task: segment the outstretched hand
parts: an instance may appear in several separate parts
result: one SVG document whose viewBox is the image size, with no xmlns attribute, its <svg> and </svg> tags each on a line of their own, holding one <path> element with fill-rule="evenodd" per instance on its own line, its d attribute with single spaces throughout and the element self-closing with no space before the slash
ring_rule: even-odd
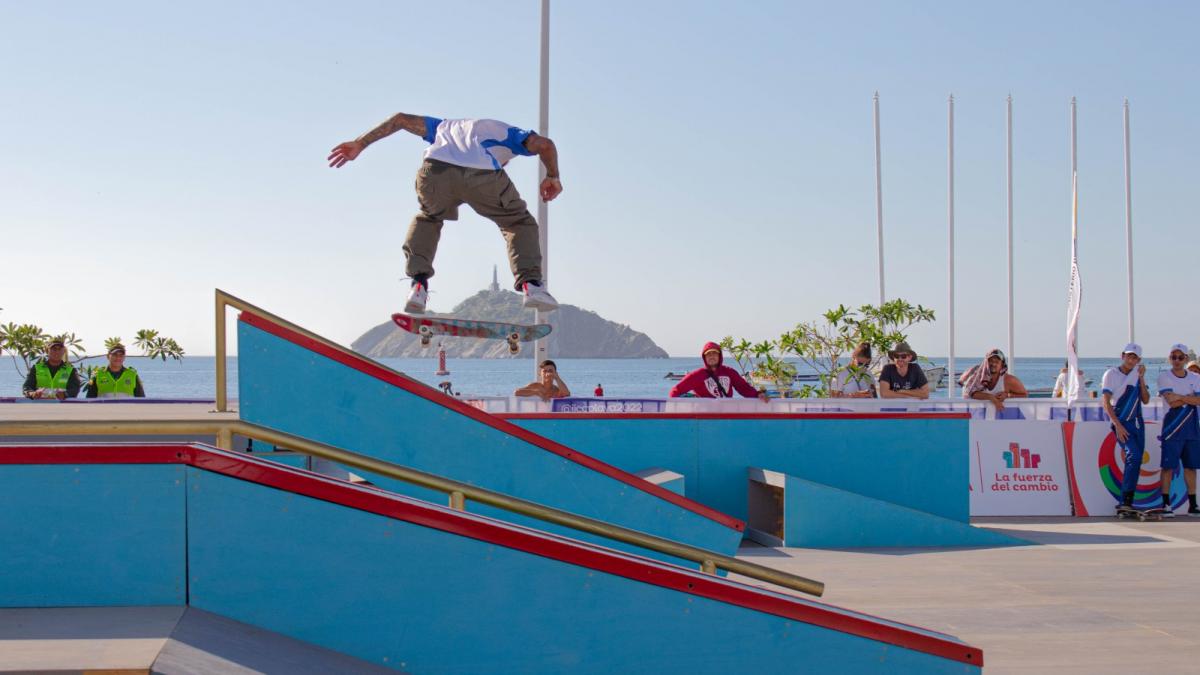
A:
<svg viewBox="0 0 1200 675">
<path fill-rule="evenodd" d="M 333 149 L 327 159 L 329 160 L 331 168 L 339 168 L 352 161 L 360 154 L 365 147 L 360 141 L 348 141 L 340 144 Z"/>
<path fill-rule="evenodd" d="M 559 195 L 563 190 L 561 182 L 558 178 L 551 177 L 547 177 L 540 183 L 539 192 L 541 199 L 545 202 L 549 202 Z"/>
</svg>

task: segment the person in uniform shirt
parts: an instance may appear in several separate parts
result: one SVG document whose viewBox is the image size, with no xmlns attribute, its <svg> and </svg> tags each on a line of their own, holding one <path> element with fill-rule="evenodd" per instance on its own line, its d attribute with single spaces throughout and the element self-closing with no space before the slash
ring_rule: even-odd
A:
<svg viewBox="0 0 1200 675">
<path fill-rule="evenodd" d="M 927 399 L 929 395 L 929 383 L 921 367 L 915 362 L 917 355 L 906 341 L 902 341 L 888 354 L 893 363 L 884 366 L 879 378 L 879 394 L 881 398 L 906 398 Z"/>
<path fill-rule="evenodd" d="M 1113 432 L 1124 453 L 1124 466 L 1121 490 L 1121 504 L 1117 507 L 1119 512 L 1131 510 L 1140 472 L 1145 445 L 1145 434 L 1142 405 L 1149 401 L 1149 392 L 1144 380 L 1145 366 L 1141 362 L 1142 347 L 1135 343 L 1128 343 L 1122 351 L 1120 365 L 1106 370 L 1102 379 L 1101 390 L 1104 409 L 1111 423 Z"/>
<path fill-rule="evenodd" d="M 420 210 L 410 223 L 403 249 L 406 259 L 406 273 L 413 281 L 404 312 L 424 313 L 427 300 L 429 278 L 434 275 L 433 262 L 444 221 L 458 220 L 458 209 L 463 203 L 498 225 L 505 240 L 517 291 L 524 294 L 524 307 L 550 311 L 556 309 L 559 303 L 543 288 L 539 227 L 503 167 L 515 156 L 539 156 L 547 172 L 539 187 L 539 197 L 548 203 L 562 192 L 556 146 L 550 138 L 491 119 L 447 119 L 399 113 L 357 139 L 337 145 L 329 156 L 330 166 L 337 169 L 356 158 L 366 147 L 402 129 L 429 142 L 415 182 Z"/>
<path fill-rule="evenodd" d="M 107 355 L 108 363 L 107 367 L 95 371 L 87 386 L 86 398 L 95 399 L 145 397 L 142 381 L 135 369 L 124 367 L 126 355 L 125 346 L 116 343 L 109 351 Z"/>
<path fill-rule="evenodd" d="M 851 362 L 846 369 L 838 373 L 831 385 L 830 396 L 836 398 L 844 397 L 851 398 L 874 398 L 876 394 L 876 386 L 869 369 L 872 358 L 870 344 L 866 342 L 860 342 L 851 357 Z"/>
<path fill-rule="evenodd" d="M 37 362 L 30 370 L 23 385 L 23 393 L 25 397 L 33 399 L 55 398 L 59 400 L 77 397 L 81 387 L 81 381 L 77 370 L 69 363 L 65 361 L 66 351 L 64 343 L 61 339 L 53 339 L 47 346 L 47 353 L 45 358 Z"/>
<path fill-rule="evenodd" d="M 1157 381 L 1158 393 L 1170 407 L 1162 422 L 1161 444 L 1162 492 L 1163 508 L 1167 511 L 1166 515 L 1172 515 L 1170 503 L 1170 487 L 1176 470 L 1181 463 L 1189 500 L 1188 515 L 1200 515 L 1196 499 L 1196 469 L 1200 467 L 1200 422 L 1197 418 L 1197 407 L 1200 403 L 1200 375 L 1186 369 L 1188 349 L 1186 345 L 1178 343 L 1171 347 L 1169 358 L 1171 369 L 1160 372 Z"/>
</svg>

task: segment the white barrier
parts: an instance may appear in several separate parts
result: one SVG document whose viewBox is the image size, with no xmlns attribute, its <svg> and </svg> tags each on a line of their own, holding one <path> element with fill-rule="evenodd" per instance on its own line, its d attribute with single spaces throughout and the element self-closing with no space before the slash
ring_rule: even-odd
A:
<svg viewBox="0 0 1200 675">
<path fill-rule="evenodd" d="M 624 402 L 636 403 L 645 410 L 648 402 L 657 403 L 653 412 L 694 414 L 765 413 L 792 414 L 796 413 L 939 412 L 969 412 L 973 419 L 1013 421 L 1031 420 L 1068 421 L 1068 410 L 1063 399 L 1011 399 L 1005 403 L 1005 409 L 999 412 L 989 402 L 970 399 L 773 399 L 766 403 L 756 399 L 646 398 L 575 398 L 546 401 L 533 397 L 476 396 L 463 398 L 467 403 L 492 414 L 559 412 L 565 403 L 575 412 L 630 411 Z M 1100 400 L 1077 401 L 1071 408 L 1074 421 L 1106 421 Z M 1159 399 L 1154 399 L 1143 409 L 1146 421 L 1157 421 L 1165 411 Z"/>
<path fill-rule="evenodd" d="M 970 513 L 974 516 L 1042 516 L 1071 515 L 1072 509 L 1069 472 L 1063 447 L 1062 423 L 1042 420 L 1007 421 L 1003 420 L 972 420 L 969 425 L 970 449 Z"/>
</svg>

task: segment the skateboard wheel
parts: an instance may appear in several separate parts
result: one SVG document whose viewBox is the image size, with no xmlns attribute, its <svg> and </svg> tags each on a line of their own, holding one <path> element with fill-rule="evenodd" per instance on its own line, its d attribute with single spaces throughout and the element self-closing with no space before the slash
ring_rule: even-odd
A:
<svg viewBox="0 0 1200 675">
<path fill-rule="evenodd" d="M 425 325 L 421 325 L 418 329 L 419 334 L 424 337 L 430 336 L 432 335 L 432 331 L 430 327 Z"/>
<path fill-rule="evenodd" d="M 431 338 L 428 336 L 422 336 L 421 341 L 422 346 L 429 346 L 431 342 Z"/>
</svg>

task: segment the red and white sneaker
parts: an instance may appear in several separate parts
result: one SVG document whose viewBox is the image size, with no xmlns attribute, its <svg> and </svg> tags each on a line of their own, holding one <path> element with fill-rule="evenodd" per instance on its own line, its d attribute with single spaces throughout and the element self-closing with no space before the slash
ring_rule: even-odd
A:
<svg viewBox="0 0 1200 675">
<path fill-rule="evenodd" d="M 544 311 L 552 311 L 558 308 L 558 303 L 542 286 L 527 282 L 523 284 L 523 295 L 524 293 L 523 306 L 526 308 L 531 308 Z"/>
<path fill-rule="evenodd" d="M 412 314 L 421 314 L 425 313 L 428 295 L 427 290 L 424 283 L 417 283 L 412 285 L 411 289 L 404 308 L 405 313 Z"/>
</svg>

